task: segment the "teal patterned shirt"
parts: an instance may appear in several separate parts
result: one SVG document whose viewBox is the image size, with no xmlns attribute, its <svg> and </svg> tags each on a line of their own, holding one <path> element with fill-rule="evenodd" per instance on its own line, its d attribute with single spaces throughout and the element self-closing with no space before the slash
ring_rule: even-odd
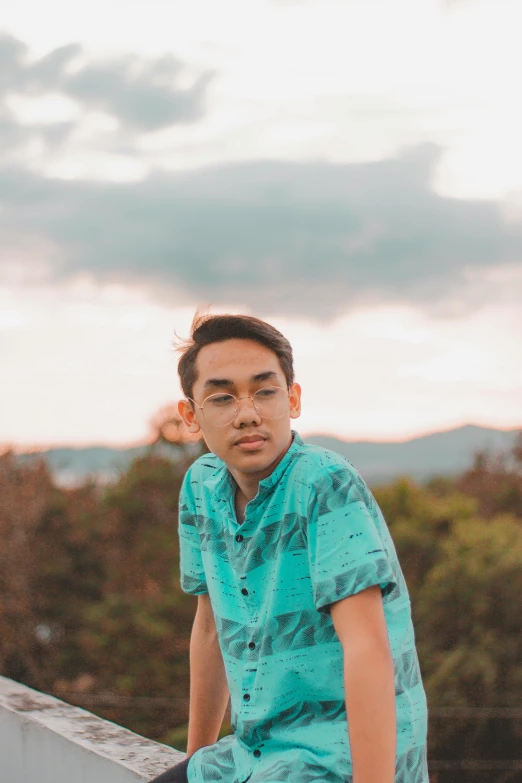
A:
<svg viewBox="0 0 522 783">
<path fill-rule="evenodd" d="M 238 525 L 234 503 L 236 484 L 225 463 L 214 454 L 204 454 L 188 470 L 181 489 L 179 527 L 181 588 L 186 594 L 210 596 L 230 694 L 232 734 L 199 749 L 191 756 L 187 770 L 189 783 L 309 783 L 344 783 L 353 779 L 344 690 L 343 649 L 331 619 L 330 604 L 373 585 L 380 584 L 391 651 L 394 659 L 397 727 L 396 783 L 429 783 L 426 758 L 427 706 L 415 644 L 409 595 L 392 540 L 380 508 L 362 477 L 347 459 L 330 450 L 305 444 L 295 431 L 291 446 L 270 475 L 260 482 L 257 495 L 246 506 L 244 523 Z"/>
</svg>

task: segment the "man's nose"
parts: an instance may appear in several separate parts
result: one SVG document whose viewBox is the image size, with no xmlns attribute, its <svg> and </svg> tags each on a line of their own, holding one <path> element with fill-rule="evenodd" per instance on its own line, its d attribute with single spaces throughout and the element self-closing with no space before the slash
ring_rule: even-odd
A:
<svg viewBox="0 0 522 783">
<path fill-rule="evenodd" d="M 237 398 L 238 402 L 238 411 L 235 420 L 236 422 L 248 420 L 255 421 L 259 421 L 262 419 L 254 406 L 254 401 L 252 397 L 247 395 Z"/>
</svg>

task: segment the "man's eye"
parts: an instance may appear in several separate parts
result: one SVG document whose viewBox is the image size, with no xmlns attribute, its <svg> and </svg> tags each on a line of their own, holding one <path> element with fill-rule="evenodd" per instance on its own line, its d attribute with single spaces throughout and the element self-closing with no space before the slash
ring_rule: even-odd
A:
<svg viewBox="0 0 522 783">
<path fill-rule="evenodd" d="M 258 390 L 256 393 L 256 397 L 263 398 L 267 398 L 275 395 L 277 390 L 273 388 L 266 388 L 264 389 Z"/>
<path fill-rule="evenodd" d="M 234 400 L 234 396 L 226 394 L 224 395 L 217 395 L 207 400 L 210 404 L 217 406 L 223 406 L 232 403 Z"/>
</svg>

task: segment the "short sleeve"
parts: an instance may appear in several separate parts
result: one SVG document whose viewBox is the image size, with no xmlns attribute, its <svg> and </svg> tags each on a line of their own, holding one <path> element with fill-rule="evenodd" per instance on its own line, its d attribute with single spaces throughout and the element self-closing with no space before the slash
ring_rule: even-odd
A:
<svg viewBox="0 0 522 783">
<path fill-rule="evenodd" d="M 380 585 L 383 596 L 390 594 L 397 586 L 396 578 L 378 524 L 370 493 L 362 478 L 354 475 L 348 466 L 333 465 L 317 477 L 308 520 L 308 551 L 314 602 L 317 609 L 324 613 L 329 613 L 331 603 L 359 592 L 376 584 Z"/>
<path fill-rule="evenodd" d="M 197 525 L 198 518 L 190 485 L 190 468 L 182 483 L 179 500 L 179 524 L 178 528 L 180 557 L 180 585 L 183 592 L 193 595 L 208 594 L 206 579 L 200 545 L 200 540 Z"/>
</svg>

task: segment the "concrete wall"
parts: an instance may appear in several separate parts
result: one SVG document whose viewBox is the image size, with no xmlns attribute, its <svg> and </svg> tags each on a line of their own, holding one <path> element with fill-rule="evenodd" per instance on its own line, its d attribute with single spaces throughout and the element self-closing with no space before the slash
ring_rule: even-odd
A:
<svg viewBox="0 0 522 783">
<path fill-rule="evenodd" d="M 138 781 L 147 781 L 186 758 L 186 754 L 161 744 L 146 739 L 130 731 L 79 708 L 0 676 L 0 783 L 108 783 L 134 783 Z"/>
</svg>

